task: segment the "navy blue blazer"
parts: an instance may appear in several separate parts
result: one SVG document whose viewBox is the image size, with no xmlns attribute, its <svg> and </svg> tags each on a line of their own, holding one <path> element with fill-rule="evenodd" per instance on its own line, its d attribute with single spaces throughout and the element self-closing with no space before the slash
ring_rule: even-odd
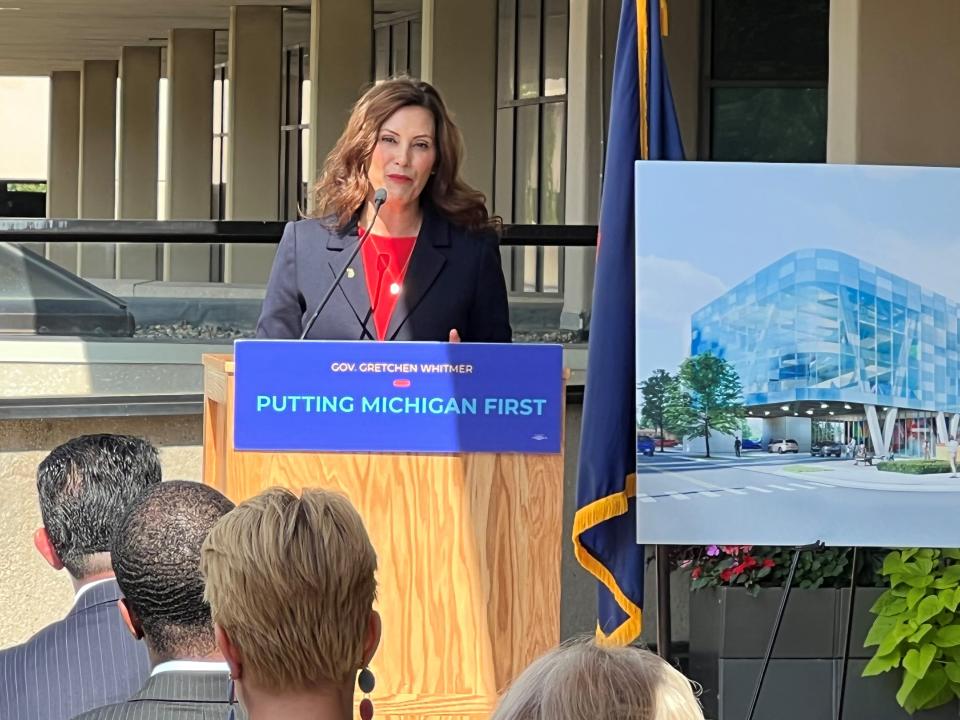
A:
<svg viewBox="0 0 960 720">
<path fill-rule="evenodd" d="M 510 342 L 512 337 L 506 288 L 495 234 L 470 231 L 453 224 L 431 207 L 425 207 L 422 226 L 405 275 L 402 291 L 390 321 L 385 339 L 407 341 L 448 341 L 450 329 L 456 329 L 464 342 Z M 329 228 L 323 220 L 307 219 L 286 225 L 272 268 L 257 328 L 258 338 L 297 338 L 359 241 L 356 220 L 340 231 Z M 359 253 L 308 335 L 309 339 L 346 340 L 376 340 L 376 333 L 362 260 Z"/>
<path fill-rule="evenodd" d="M 121 593 L 116 582 L 111 580 L 91 588 L 82 595 L 65 618 L 46 627 L 23 644 L 0 651 L 0 720 L 66 720 L 93 708 L 127 699 L 142 686 L 151 671 L 145 644 L 134 640 L 123 624 L 116 605 Z"/>
</svg>

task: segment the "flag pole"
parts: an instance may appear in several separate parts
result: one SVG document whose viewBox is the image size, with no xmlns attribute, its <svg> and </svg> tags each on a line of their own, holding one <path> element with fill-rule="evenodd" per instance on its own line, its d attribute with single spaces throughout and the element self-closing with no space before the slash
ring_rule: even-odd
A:
<svg viewBox="0 0 960 720">
<path fill-rule="evenodd" d="M 672 643 L 671 634 L 671 610 L 670 587 L 670 574 L 668 545 L 655 545 L 655 557 L 657 580 L 657 649 L 658 655 L 669 663 L 672 663 L 671 650 Z"/>
</svg>

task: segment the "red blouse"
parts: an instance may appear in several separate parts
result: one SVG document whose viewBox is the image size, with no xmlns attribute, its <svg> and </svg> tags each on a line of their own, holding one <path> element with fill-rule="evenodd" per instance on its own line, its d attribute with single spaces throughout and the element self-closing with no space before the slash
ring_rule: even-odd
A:
<svg viewBox="0 0 960 720">
<path fill-rule="evenodd" d="M 372 234 L 361 249 L 362 262 L 378 340 L 384 340 L 394 310 L 401 293 L 404 280 L 417 236 L 407 237 L 391 237 Z M 361 239 L 366 231 L 361 227 L 359 230 Z"/>
</svg>

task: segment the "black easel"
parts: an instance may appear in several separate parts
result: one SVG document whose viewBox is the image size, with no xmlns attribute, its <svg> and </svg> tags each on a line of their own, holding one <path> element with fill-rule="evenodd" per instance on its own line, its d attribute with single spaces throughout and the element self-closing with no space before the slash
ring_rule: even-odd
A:
<svg viewBox="0 0 960 720">
<path fill-rule="evenodd" d="M 843 706 L 851 637 L 852 633 L 855 593 L 857 570 L 858 548 L 854 546 L 851 559 L 851 578 L 847 612 L 843 651 L 841 658 L 840 686 L 836 711 L 836 720 L 841 720 L 843 713 Z"/>
<path fill-rule="evenodd" d="M 825 545 L 820 541 L 810 545 L 796 547 L 782 593 L 780 603 L 762 664 L 760 672 L 747 715 L 747 720 L 752 720 L 757 706 L 765 676 L 781 625 L 801 552 L 808 550 L 822 549 Z M 847 610 L 843 652 L 841 660 L 841 670 L 839 694 L 836 710 L 836 720 L 842 718 L 844 695 L 852 626 L 856 576 L 857 572 L 856 563 L 859 551 L 854 546 L 851 562 L 851 571 L 850 594 Z"/>
<path fill-rule="evenodd" d="M 668 662 L 672 662 L 671 652 L 670 571 L 668 557 L 668 546 L 656 545 L 655 558 L 657 573 L 657 654 Z M 780 629 L 801 553 L 806 550 L 818 550 L 824 548 L 824 543 L 819 541 L 810 545 L 796 547 L 782 593 L 781 600 L 762 663 L 760 672 L 748 712 L 747 720 L 752 720 L 758 703 L 765 676 Z M 850 590 L 846 614 L 846 620 L 840 671 L 840 683 L 835 718 L 841 720 L 842 716 L 852 630 L 857 570 L 858 548 L 854 547 L 851 558 L 850 581 Z"/>
</svg>

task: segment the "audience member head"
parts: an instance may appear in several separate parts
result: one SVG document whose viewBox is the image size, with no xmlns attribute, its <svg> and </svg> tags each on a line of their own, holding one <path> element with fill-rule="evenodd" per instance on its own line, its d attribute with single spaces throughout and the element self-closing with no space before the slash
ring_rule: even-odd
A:
<svg viewBox="0 0 960 720">
<path fill-rule="evenodd" d="M 204 599 L 204 584 L 200 569 L 201 546 L 211 527 L 235 507 L 232 502 L 213 488 L 195 482 L 169 481 L 150 488 L 133 501 L 114 534 L 111 548 L 113 569 L 124 597 L 120 602 L 121 614 L 134 636 L 145 639 L 153 664 L 173 659 L 199 659 L 218 657 L 209 607 Z"/>
<path fill-rule="evenodd" d="M 35 546 L 51 566 L 57 569 L 66 568 L 76 583 L 112 574 L 109 552 L 111 536 L 129 504 L 148 487 L 160 483 L 161 471 L 157 450 L 147 440 L 123 435 L 100 434 L 77 437 L 55 448 L 38 466 L 37 487 L 43 526 L 34 535 Z"/>
<path fill-rule="evenodd" d="M 604 647 L 591 640 L 571 642 L 551 651 L 537 660 L 522 673 L 503 696 L 491 720 L 703 720 L 703 714 L 689 680 L 669 664 L 649 651 L 635 647 Z"/>
<path fill-rule="evenodd" d="M 376 555 L 359 514 L 343 495 L 319 489 L 304 489 L 299 497 L 287 489 L 273 488 L 239 505 L 210 531 L 203 546 L 201 563 L 219 646 L 236 682 L 238 698 L 253 720 L 263 716 L 348 718 L 352 712 L 353 693 L 358 671 L 366 667 L 379 644 L 380 618 L 374 610 Z"/>
</svg>

